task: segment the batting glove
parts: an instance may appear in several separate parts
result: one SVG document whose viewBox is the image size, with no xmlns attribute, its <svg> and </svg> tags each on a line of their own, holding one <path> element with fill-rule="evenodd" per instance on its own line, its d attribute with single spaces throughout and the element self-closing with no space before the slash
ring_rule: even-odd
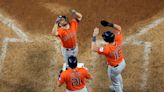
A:
<svg viewBox="0 0 164 92">
<path fill-rule="evenodd" d="M 63 16 L 58 16 L 56 19 L 55 23 L 57 23 L 57 24 L 61 21 L 62 17 Z"/>
<path fill-rule="evenodd" d="M 113 23 L 111 23 L 105 20 L 102 20 L 101 23 L 101 25 L 105 27 L 109 26 L 112 27 L 114 26 Z"/>
</svg>

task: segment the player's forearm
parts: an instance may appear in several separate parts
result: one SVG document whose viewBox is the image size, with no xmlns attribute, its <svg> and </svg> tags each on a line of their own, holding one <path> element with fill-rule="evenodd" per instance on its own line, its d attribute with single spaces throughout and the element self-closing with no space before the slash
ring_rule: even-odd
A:
<svg viewBox="0 0 164 92">
<path fill-rule="evenodd" d="M 121 26 L 118 25 L 110 22 L 108 22 L 109 27 L 112 27 L 116 29 L 115 31 L 114 29 L 115 33 L 119 34 L 122 29 L 121 30 Z"/>
<path fill-rule="evenodd" d="M 113 24 L 113 27 L 118 30 L 121 31 L 122 30 L 121 26 L 117 25 L 118 24 Z"/>
<path fill-rule="evenodd" d="M 82 20 L 82 14 L 78 12 L 74 13 L 76 14 L 77 18 L 79 21 Z"/>
<path fill-rule="evenodd" d="M 96 36 L 95 36 L 93 37 L 92 37 L 91 50 L 93 51 L 97 51 L 97 47 L 98 49 L 96 42 Z"/>
<path fill-rule="evenodd" d="M 112 27 L 116 29 L 121 31 L 121 26 L 118 25 L 110 22 L 108 22 L 108 26 L 111 27 Z"/>
<path fill-rule="evenodd" d="M 92 42 L 91 50 L 93 51 L 97 51 L 97 46 L 95 42 Z"/>
<path fill-rule="evenodd" d="M 83 20 L 82 19 L 82 14 L 73 9 L 71 11 L 73 17 L 79 21 Z"/>
<path fill-rule="evenodd" d="M 58 30 L 58 25 L 56 23 L 53 28 L 51 33 L 53 36 L 57 36 L 58 35 L 57 28 Z"/>
<path fill-rule="evenodd" d="M 58 80 L 57 85 L 59 87 L 63 86 L 62 85 Z"/>
<path fill-rule="evenodd" d="M 99 28 L 97 27 L 95 27 L 94 30 L 92 37 L 91 50 L 93 51 L 97 51 L 98 48 L 96 42 L 96 38 L 99 33 Z"/>
</svg>

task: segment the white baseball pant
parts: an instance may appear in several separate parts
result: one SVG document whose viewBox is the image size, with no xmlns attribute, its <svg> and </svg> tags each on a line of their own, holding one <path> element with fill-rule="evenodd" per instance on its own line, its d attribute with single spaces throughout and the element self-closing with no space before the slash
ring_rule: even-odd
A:
<svg viewBox="0 0 164 92">
<path fill-rule="evenodd" d="M 61 48 L 63 57 L 64 57 L 64 61 L 66 64 L 67 66 L 68 64 L 68 57 L 72 55 L 75 56 L 77 56 L 78 50 L 78 46 L 77 46 L 73 48 L 65 48 L 63 47 Z"/>
<path fill-rule="evenodd" d="M 116 67 L 115 67 L 108 65 L 108 74 L 109 80 L 110 78 L 115 92 L 123 92 L 123 82 L 122 78 L 121 73 L 124 69 L 126 65 L 124 58 L 122 62 L 120 62 L 120 64 Z"/>
</svg>

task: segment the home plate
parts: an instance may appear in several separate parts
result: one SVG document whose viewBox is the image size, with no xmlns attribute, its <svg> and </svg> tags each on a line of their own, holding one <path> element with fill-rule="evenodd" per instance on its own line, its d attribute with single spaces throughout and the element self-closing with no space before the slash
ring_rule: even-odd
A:
<svg viewBox="0 0 164 92">
<path fill-rule="evenodd" d="M 85 68 L 84 65 L 84 63 L 78 63 L 77 67 L 80 68 Z M 64 63 L 63 66 L 62 70 L 65 71 L 66 69 L 66 63 Z"/>
</svg>

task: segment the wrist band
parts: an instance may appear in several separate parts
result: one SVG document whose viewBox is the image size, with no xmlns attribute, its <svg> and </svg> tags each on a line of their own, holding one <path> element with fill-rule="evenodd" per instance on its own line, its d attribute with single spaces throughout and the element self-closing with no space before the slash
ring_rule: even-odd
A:
<svg viewBox="0 0 164 92">
<path fill-rule="evenodd" d="M 96 36 L 93 36 L 92 38 L 92 42 L 96 42 Z"/>
</svg>

